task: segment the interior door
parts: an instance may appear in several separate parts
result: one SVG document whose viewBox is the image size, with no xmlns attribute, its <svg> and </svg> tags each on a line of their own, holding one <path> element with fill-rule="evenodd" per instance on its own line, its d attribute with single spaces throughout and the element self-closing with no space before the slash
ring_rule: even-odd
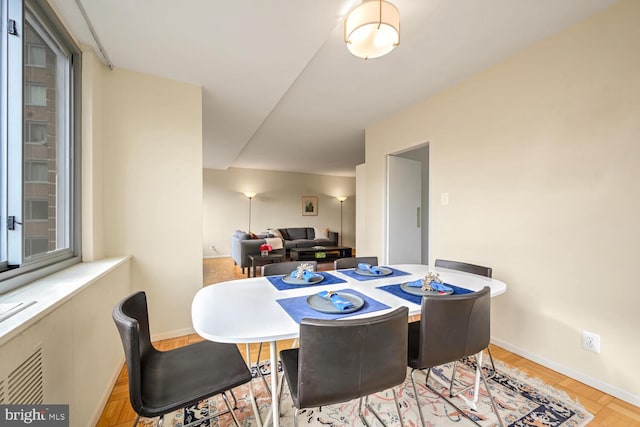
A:
<svg viewBox="0 0 640 427">
<path fill-rule="evenodd" d="M 422 167 L 421 162 L 390 155 L 387 155 L 387 233 L 386 240 L 387 246 L 386 263 L 393 264 L 413 263 L 420 264 L 422 259 L 421 252 L 422 245 L 421 232 L 421 207 Z"/>
</svg>

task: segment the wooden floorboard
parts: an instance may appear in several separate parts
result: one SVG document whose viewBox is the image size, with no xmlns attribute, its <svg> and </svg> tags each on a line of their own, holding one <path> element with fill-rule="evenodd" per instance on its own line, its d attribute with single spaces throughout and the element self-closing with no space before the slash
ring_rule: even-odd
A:
<svg viewBox="0 0 640 427">
<path fill-rule="evenodd" d="M 640 427 L 640 408 L 630 404 L 589 386 L 508 351 L 492 344 L 491 348 L 494 358 L 520 370 L 531 377 L 541 380 L 547 384 L 564 391 L 573 399 L 575 399 L 594 415 L 594 419 L 588 427 Z M 125 367 L 123 368 L 97 425 L 101 427 L 130 427 L 136 417 L 128 398 L 128 385 Z M 239 267 L 235 266 L 231 258 L 209 258 L 203 260 L 203 270 L 204 286 L 224 281 L 246 277 L 246 269 L 244 275 Z M 154 343 L 157 348 L 163 350 L 168 350 L 203 340 L 198 335 L 190 335 L 161 341 Z M 290 348 L 292 340 L 287 340 L 278 343 L 278 349 Z M 257 357 L 258 345 L 251 345 L 251 357 L 254 361 Z M 319 265 L 319 270 L 333 270 L 333 264 L 329 263 Z M 262 359 L 268 359 L 268 346 L 263 348 Z M 239 346 L 243 356 L 245 351 L 244 346 Z"/>
</svg>

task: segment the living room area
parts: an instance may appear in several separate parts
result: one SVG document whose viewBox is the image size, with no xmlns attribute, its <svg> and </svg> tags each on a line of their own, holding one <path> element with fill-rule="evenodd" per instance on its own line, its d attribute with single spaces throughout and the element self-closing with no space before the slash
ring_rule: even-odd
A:
<svg viewBox="0 0 640 427">
<path fill-rule="evenodd" d="M 227 258 L 232 256 L 232 242 L 234 234 L 259 237 L 272 236 L 269 232 L 284 229 L 311 230 L 317 246 L 330 247 L 340 246 L 352 249 L 355 254 L 356 238 L 355 234 L 356 226 L 356 177 L 323 175 L 303 173 L 230 168 L 226 170 L 205 169 L 203 175 L 203 258 Z M 259 245 L 254 245 L 252 254 L 258 251 Z M 316 246 L 310 239 L 306 247 Z M 260 239 L 255 242 L 263 243 L 265 239 Z M 287 256 L 292 257 L 288 248 Z M 245 193 L 252 195 L 251 199 Z"/>
</svg>

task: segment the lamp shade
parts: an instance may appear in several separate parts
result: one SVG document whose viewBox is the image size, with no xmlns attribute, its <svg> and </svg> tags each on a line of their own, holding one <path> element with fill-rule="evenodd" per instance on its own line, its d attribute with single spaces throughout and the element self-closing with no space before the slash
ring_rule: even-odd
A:
<svg viewBox="0 0 640 427">
<path fill-rule="evenodd" d="M 350 52 L 356 56 L 366 59 L 375 58 L 385 55 L 395 48 L 400 43 L 400 28 L 399 11 L 394 5 L 384 0 L 366 0 L 347 14 L 344 23 L 344 38 Z"/>
<path fill-rule="evenodd" d="M 336 198 L 341 202 L 343 202 L 348 199 L 347 198 L 346 196 L 338 196 Z"/>
<path fill-rule="evenodd" d="M 244 192 L 244 195 L 249 198 L 251 199 L 252 198 L 256 196 L 256 193 L 254 192 Z"/>
</svg>

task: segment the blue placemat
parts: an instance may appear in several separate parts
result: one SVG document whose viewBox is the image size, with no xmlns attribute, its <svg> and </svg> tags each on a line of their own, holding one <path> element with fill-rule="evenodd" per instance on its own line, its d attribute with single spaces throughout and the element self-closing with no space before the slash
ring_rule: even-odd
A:
<svg viewBox="0 0 640 427">
<path fill-rule="evenodd" d="M 306 302 L 309 295 L 304 296 L 280 299 L 277 301 L 292 319 L 298 323 L 304 318 L 325 319 L 336 319 L 392 308 L 384 304 L 353 289 L 342 289 L 335 292 L 351 293 L 358 296 L 364 300 L 364 304 L 361 309 L 351 313 L 341 314 L 335 314 L 323 313 L 315 310 L 308 306 Z"/>
<path fill-rule="evenodd" d="M 279 290 L 283 290 L 298 289 L 303 287 L 316 286 L 321 286 L 342 283 L 346 283 L 346 281 L 331 274 L 326 272 L 317 272 L 315 273 L 320 274 L 325 278 L 320 282 L 316 283 L 312 283 L 300 285 L 292 285 L 287 283 L 282 280 L 284 276 L 267 276 L 266 278 Z"/>
<path fill-rule="evenodd" d="M 389 267 L 385 266 L 380 266 L 392 270 L 392 274 L 384 276 L 383 275 L 375 276 L 366 276 L 355 273 L 355 269 L 337 270 L 341 273 L 360 281 L 373 280 L 384 278 L 395 277 L 407 275 L 411 275 L 409 273 Z"/>
<path fill-rule="evenodd" d="M 419 305 L 421 305 L 422 300 L 422 296 L 410 294 L 406 292 L 401 289 L 400 284 L 394 284 L 377 287 L 394 295 Z M 454 294 L 465 294 L 474 292 L 474 291 L 464 288 L 459 287 L 448 283 L 443 283 L 450 287 L 454 290 Z"/>
</svg>

